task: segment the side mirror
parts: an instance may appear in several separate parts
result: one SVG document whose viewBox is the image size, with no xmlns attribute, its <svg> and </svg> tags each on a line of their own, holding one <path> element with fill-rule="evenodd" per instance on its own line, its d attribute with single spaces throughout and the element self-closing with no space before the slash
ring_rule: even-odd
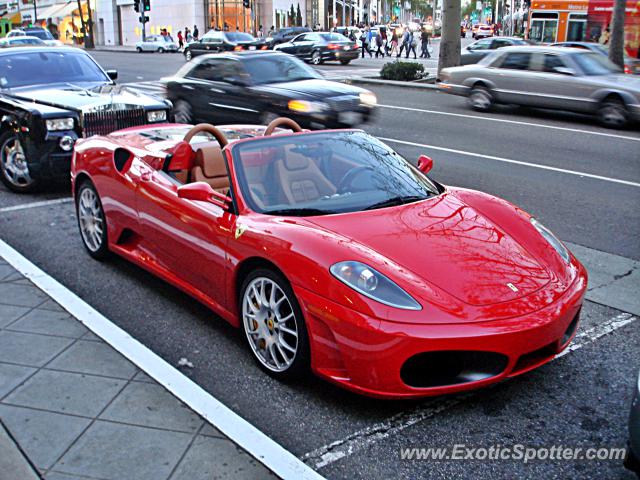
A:
<svg viewBox="0 0 640 480">
<path fill-rule="evenodd" d="M 110 70 L 106 70 L 107 75 L 111 80 L 115 80 L 118 78 L 118 74 L 117 70 L 111 69 Z"/>
<path fill-rule="evenodd" d="M 553 69 L 553 73 L 556 73 L 564 75 L 575 76 L 575 72 L 573 69 L 565 67 L 554 67 Z"/>
<path fill-rule="evenodd" d="M 432 170 L 433 166 L 433 160 L 429 157 L 425 155 L 421 155 L 418 160 L 417 167 L 422 173 L 426 174 L 430 172 Z"/>
<path fill-rule="evenodd" d="M 229 210 L 232 199 L 227 196 L 217 192 L 206 182 L 194 182 L 178 187 L 177 192 L 179 198 L 190 200 L 208 202 L 218 206 L 227 212 Z"/>
</svg>

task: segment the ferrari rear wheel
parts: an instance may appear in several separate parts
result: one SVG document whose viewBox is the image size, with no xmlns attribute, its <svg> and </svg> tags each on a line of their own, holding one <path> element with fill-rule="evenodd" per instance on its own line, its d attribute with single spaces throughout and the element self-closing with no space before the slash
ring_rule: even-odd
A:
<svg viewBox="0 0 640 480">
<path fill-rule="evenodd" d="M 274 377 L 281 379 L 295 378 L 306 372 L 309 366 L 309 349 L 307 332 L 301 310 L 289 283 L 280 273 L 266 269 L 257 269 L 247 276 L 242 286 L 240 304 L 243 328 L 250 347 L 261 368 Z"/>
<path fill-rule="evenodd" d="M 15 192 L 22 193 L 33 191 L 37 188 L 37 182 L 30 169 L 26 153 L 22 143 L 14 131 L 7 131 L 0 135 L 0 178 L 5 185 L 11 190 Z"/>
<path fill-rule="evenodd" d="M 98 194 L 94 186 L 90 181 L 86 180 L 79 186 L 76 196 L 76 209 L 78 224 L 84 246 L 90 255 L 94 258 L 100 260 L 108 256 L 107 228 L 105 214 Z"/>
</svg>

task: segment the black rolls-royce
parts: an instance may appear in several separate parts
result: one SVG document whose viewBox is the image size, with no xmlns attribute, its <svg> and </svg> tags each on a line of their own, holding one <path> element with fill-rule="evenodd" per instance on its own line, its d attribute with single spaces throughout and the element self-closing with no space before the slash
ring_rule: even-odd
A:
<svg viewBox="0 0 640 480">
<path fill-rule="evenodd" d="M 167 121 L 171 106 L 170 102 L 154 97 L 140 94 L 115 85 L 116 71 L 104 71 L 84 50 L 61 47 L 24 47 L 0 50 L 0 180 L 10 189 L 17 192 L 33 191 L 50 180 L 69 177 L 73 147 L 78 138 L 99 134 L 103 135 L 119 129 L 153 123 Z"/>
<path fill-rule="evenodd" d="M 186 64 L 172 77 L 161 79 L 166 86 L 167 98 L 174 104 L 173 111 L 175 121 L 182 123 L 208 122 L 214 124 L 252 123 L 265 124 L 274 118 L 282 116 L 291 118 L 306 128 L 323 128 L 348 127 L 367 122 L 373 115 L 377 101 L 373 93 L 362 88 L 324 79 L 318 72 L 295 57 L 283 53 L 265 51 L 261 52 L 238 52 L 201 56 Z"/>
</svg>

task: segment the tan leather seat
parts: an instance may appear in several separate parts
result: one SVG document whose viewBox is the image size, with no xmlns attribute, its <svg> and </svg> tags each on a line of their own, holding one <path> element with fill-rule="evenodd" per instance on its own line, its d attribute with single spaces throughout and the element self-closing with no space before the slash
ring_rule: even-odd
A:
<svg viewBox="0 0 640 480">
<path fill-rule="evenodd" d="M 290 204 L 294 204 L 317 199 L 323 196 L 336 194 L 336 188 L 322 173 L 315 163 L 305 156 L 289 151 L 285 152 L 284 157 L 276 162 L 276 175 L 282 188 L 284 194 Z"/>
<path fill-rule="evenodd" d="M 222 150 L 217 142 L 208 142 L 199 145 L 196 151 L 195 161 L 195 165 L 191 172 L 191 182 L 202 181 L 209 183 L 213 189 L 223 194 L 227 194 L 230 187 L 226 164 Z"/>
</svg>

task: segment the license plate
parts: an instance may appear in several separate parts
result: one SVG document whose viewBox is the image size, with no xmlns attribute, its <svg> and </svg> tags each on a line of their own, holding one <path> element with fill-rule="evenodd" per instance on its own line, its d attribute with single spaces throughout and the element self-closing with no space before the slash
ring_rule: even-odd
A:
<svg viewBox="0 0 640 480">
<path fill-rule="evenodd" d="M 249 50 L 256 50 L 256 46 L 249 46 Z"/>
<path fill-rule="evenodd" d="M 349 50 L 350 47 L 349 46 L 345 46 L 344 45 L 343 50 Z"/>
<path fill-rule="evenodd" d="M 345 124 L 354 125 L 362 122 L 362 114 L 357 112 L 340 112 L 338 116 L 339 122 Z"/>
</svg>

